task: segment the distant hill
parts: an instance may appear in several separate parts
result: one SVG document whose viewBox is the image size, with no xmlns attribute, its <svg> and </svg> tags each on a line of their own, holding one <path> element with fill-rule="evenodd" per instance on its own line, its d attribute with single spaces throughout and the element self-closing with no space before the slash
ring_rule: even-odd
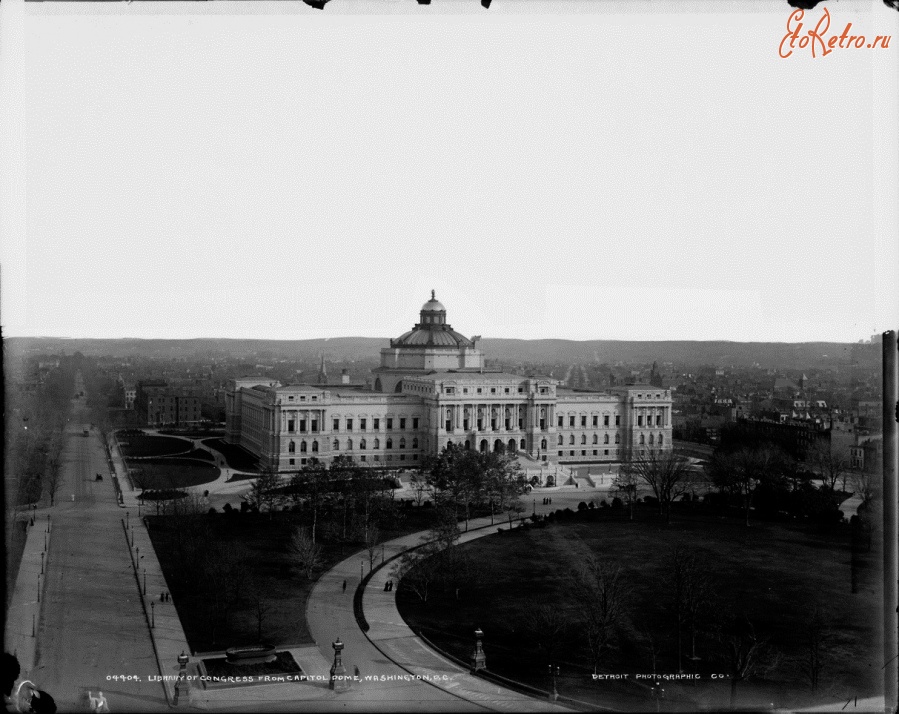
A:
<svg viewBox="0 0 899 714">
<path fill-rule="evenodd" d="M 861 366 L 877 366 L 880 358 L 880 345 L 835 342 L 785 343 L 711 341 L 618 341 L 602 340 L 576 341 L 555 339 L 527 340 L 484 338 L 480 345 L 488 359 L 514 363 L 637 363 L 670 362 L 680 365 L 750 366 L 757 364 L 764 368 L 797 369 L 823 368 L 849 364 L 854 360 Z M 87 356 L 96 356 L 198 359 L 222 357 L 265 359 L 315 359 L 322 352 L 328 360 L 343 361 L 376 359 L 381 348 L 389 345 L 389 338 L 350 337 L 303 340 L 250 340 L 208 338 L 181 340 L 149 339 L 98 339 L 30 338 L 7 338 L 5 347 L 13 354 L 32 353 L 72 354 L 77 351 Z"/>
</svg>

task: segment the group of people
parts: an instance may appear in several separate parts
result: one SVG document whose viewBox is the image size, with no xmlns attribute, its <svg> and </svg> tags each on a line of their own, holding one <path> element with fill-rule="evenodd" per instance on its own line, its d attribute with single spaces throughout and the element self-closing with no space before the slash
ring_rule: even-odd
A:
<svg viewBox="0 0 899 714">
<path fill-rule="evenodd" d="M 544 497 L 543 500 L 543 505 L 551 505 L 552 503 L 552 499 L 548 497 Z"/>
<path fill-rule="evenodd" d="M 160 594 L 160 601 L 163 602 L 170 602 L 170 595 L 168 592 L 164 592 Z"/>
</svg>

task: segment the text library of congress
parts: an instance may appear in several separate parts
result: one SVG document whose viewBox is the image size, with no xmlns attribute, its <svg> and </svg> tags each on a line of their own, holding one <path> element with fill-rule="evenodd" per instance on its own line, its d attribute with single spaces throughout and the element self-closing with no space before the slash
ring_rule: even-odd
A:
<svg viewBox="0 0 899 714">
<path fill-rule="evenodd" d="M 477 347 L 479 337 L 465 338 L 447 323 L 446 310 L 433 294 L 421 309 L 419 323 L 381 350 L 381 365 L 374 370 L 372 386 L 285 384 L 259 377 L 231 380 L 226 395 L 226 439 L 259 457 L 261 465 L 280 471 L 295 471 L 314 457 L 326 464 L 339 455 L 351 456 L 357 464 L 391 468 L 414 468 L 426 455 L 435 454 L 451 443 L 464 448 L 514 452 L 522 463 L 609 463 L 621 460 L 629 447 L 635 457 L 652 450 L 672 448 L 671 391 L 643 384 L 614 387 L 606 391 L 575 390 L 561 386 L 559 380 L 538 376 L 527 376 L 485 369 L 483 354 Z"/>
</svg>

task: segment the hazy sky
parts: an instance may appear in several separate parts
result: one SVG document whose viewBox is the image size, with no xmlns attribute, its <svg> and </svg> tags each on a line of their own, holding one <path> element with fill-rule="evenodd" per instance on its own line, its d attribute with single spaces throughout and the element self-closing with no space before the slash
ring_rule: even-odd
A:
<svg viewBox="0 0 899 714">
<path fill-rule="evenodd" d="M 3 54 L 4 110 L 2 318 L 6 335 L 297 338 L 350 335 L 395 336 L 411 327 L 432 288 L 447 307 L 450 324 L 465 334 L 493 337 L 599 339 L 855 340 L 899 326 L 897 168 L 899 14 L 877 1 L 828 3 L 833 35 L 852 21 L 854 33 L 894 35 L 890 49 L 842 49 L 814 59 L 808 47 L 785 59 L 777 53 L 791 10 L 785 2 L 663 4 L 672 14 L 650 12 L 648 3 L 495 1 L 488 12 L 475 0 L 434 0 L 429 8 L 408 0 L 333 0 L 321 13 L 298 3 L 112 3 L 93 5 L 4 1 Z M 821 7 L 806 13 L 807 26 L 821 18 Z"/>
</svg>

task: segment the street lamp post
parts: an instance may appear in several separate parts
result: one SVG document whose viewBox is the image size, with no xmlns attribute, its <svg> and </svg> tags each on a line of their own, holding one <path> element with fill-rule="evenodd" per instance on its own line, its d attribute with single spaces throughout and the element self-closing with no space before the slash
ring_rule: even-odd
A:
<svg viewBox="0 0 899 714">
<path fill-rule="evenodd" d="M 471 673 L 473 674 L 479 670 L 486 669 L 486 659 L 482 644 L 483 632 L 479 627 L 474 631 L 475 639 L 475 644 L 471 658 Z"/>
<path fill-rule="evenodd" d="M 554 667 L 551 663 L 549 666 L 549 673 L 551 677 L 552 681 L 552 689 L 550 694 L 550 698 L 554 700 L 558 700 L 559 695 L 558 694 L 556 680 L 560 672 L 560 668 L 557 666 Z"/>
<path fill-rule="evenodd" d="M 176 658 L 179 666 L 178 678 L 176 682 L 173 703 L 178 706 L 180 697 L 188 697 L 190 686 L 186 678 L 186 666 L 190 658 L 183 652 Z"/>
<path fill-rule="evenodd" d="M 339 637 L 336 641 L 331 644 L 334 651 L 334 660 L 330 672 L 329 688 L 335 692 L 346 691 L 350 688 L 350 683 L 346 674 L 346 670 L 342 662 L 342 650 L 344 646 Z"/>
<path fill-rule="evenodd" d="M 360 559 L 360 583 L 363 578 L 364 580 L 364 559 Z"/>
<path fill-rule="evenodd" d="M 44 564 L 45 552 L 41 552 L 41 574 L 44 574 Z"/>
<path fill-rule="evenodd" d="M 143 593 L 146 597 L 147 590 L 146 581 L 146 570 L 144 567 L 143 578 Z"/>
<path fill-rule="evenodd" d="M 155 628 L 155 601 L 151 601 L 151 628 Z"/>
</svg>

